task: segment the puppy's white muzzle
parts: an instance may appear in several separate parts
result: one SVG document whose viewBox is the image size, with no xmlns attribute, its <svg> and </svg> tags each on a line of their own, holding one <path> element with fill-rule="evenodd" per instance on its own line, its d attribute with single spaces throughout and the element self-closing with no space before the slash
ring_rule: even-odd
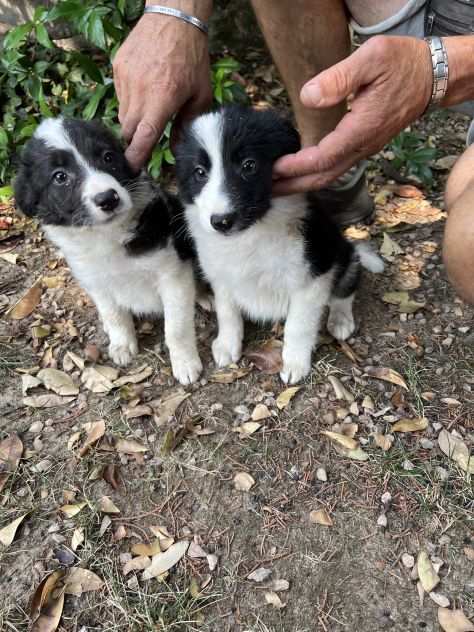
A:
<svg viewBox="0 0 474 632">
<path fill-rule="evenodd" d="M 83 189 L 82 200 L 89 213 L 91 219 L 93 223 L 104 223 L 110 221 L 111 219 L 128 211 L 132 208 L 132 201 L 129 193 L 114 177 L 108 174 L 99 172 L 95 172 L 87 175 L 83 185 Z"/>
</svg>

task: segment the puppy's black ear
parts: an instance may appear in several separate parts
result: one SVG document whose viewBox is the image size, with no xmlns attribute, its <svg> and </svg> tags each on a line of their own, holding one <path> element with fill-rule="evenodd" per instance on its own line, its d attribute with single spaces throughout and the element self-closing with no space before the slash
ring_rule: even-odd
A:
<svg viewBox="0 0 474 632">
<path fill-rule="evenodd" d="M 275 160 L 284 155 L 298 152 L 301 147 L 300 137 L 297 131 L 291 122 L 287 119 L 279 118 L 278 124 L 275 127 L 275 147 L 276 151 Z"/>
<path fill-rule="evenodd" d="M 37 193 L 33 184 L 31 171 L 27 164 L 20 162 L 20 166 L 16 177 L 13 183 L 14 195 L 17 208 L 23 213 L 28 216 L 34 216 L 37 210 L 38 198 Z"/>
</svg>

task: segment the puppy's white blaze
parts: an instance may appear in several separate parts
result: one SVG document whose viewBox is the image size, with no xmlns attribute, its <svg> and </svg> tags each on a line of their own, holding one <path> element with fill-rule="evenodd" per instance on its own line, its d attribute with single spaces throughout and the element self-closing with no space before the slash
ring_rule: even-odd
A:
<svg viewBox="0 0 474 632">
<path fill-rule="evenodd" d="M 80 154 L 67 133 L 62 118 L 47 118 L 40 124 L 35 132 L 35 137 L 44 141 L 49 147 L 60 150 L 71 152 L 79 165 L 87 172 L 96 171 L 87 162 L 84 157 Z"/>
<path fill-rule="evenodd" d="M 230 200 L 226 187 L 223 160 L 223 134 L 224 120 L 221 112 L 213 112 L 198 118 L 192 126 L 192 131 L 209 156 L 211 164 L 210 174 L 208 180 L 194 201 L 199 213 L 199 219 L 202 226 L 207 232 L 215 232 L 210 222 L 211 216 L 215 214 L 224 214 L 232 211 Z"/>
</svg>

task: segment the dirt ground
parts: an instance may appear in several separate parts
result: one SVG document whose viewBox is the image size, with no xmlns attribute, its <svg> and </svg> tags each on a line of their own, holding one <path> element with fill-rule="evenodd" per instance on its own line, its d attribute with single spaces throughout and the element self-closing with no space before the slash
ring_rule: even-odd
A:
<svg viewBox="0 0 474 632">
<path fill-rule="evenodd" d="M 72 567 L 91 570 L 103 583 L 84 582 L 83 594 L 67 594 L 58 629 L 66 631 L 123 630 L 246 632 L 439 631 L 438 605 L 460 608 L 473 621 L 474 613 L 473 487 L 467 471 L 439 448 L 440 436 L 454 432 L 463 446 L 472 446 L 474 426 L 474 310 L 457 298 L 444 275 L 440 247 L 443 232 L 442 191 L 451 158 L 438 162 L 432 191 L 389 181 L 379 155 L 370 164 L 369 181 L 377 202 L 377 222 L 350 232 L 353 238 L 368 238 L 385 253 L 386 273 L 377 277 L 366 274 L 356 305 L 358 332 L 343 348 L 324 335 L 313 359 L 313 372 L 288 403 L 277 398 L 286 390 L 277 374 L 266 374 L 245 356 L 237 367 L 216 373 L 209 350 L 216 328 L 214 315 L 200 310 L 196 322 L 205 369 L 201 382 L 184 391 L 172 380 L 160 322 L 139 322 L 141 353 L 132 366 L 119 373 L 133 377 L 123 386 L 106 383 L 105 392 L 93 393 L 83 370 L 111 364 L 106 355 L 106 341 L 94 307 L 73 281 L 64 262 L 33 223 L 16 216 L 9 203 L 0 206 L 0 442 L 15 433 L 22 442 L 21 459 L 0 493 L 0 529 L 25 514 L 11 545 L 0 545 L 0 630 L 29 630 L 33 592 L 51 571 L 60 570 L 58 584 L 42 605 L 54 612 Z M 174 541 L 192 542 L 186 553 L 161 577 L 143 578 L 143 570 L 124 571 L 139 543 L 156 545 L 158 535 L 162 551 Z M 439 150 L 439 158 L 457 156 L 462 150 L 467 123 L 461 116 L 435 114 L 417 126 Z M 70 400 L 49 400 L 50 408 L 38 396 L 55 394 L 40 384 L 22 395 L 26 375 L 36 376 L 42 368 L 56 368 L 69 375 L 80 390 Z M 272 349 L 277 356 L 281 328 L 247 326 L 246 349 Z M 423 550 L 441 578 L 432 595 L 419 595 L 414 566 Z M 16 320 L 7 313 L 34 283 L 38 289 L 29 293 L 31 313 Z M 270 73 L 261 77 L 269 101 L 282 106 L 282 93 Z M 394 431 L 401 419 L 415 420 L 420 430 Z M 185 391 L 188 395 L 175 411 L 168 398 Z M 101 436 L 86 449 L 80 450 L 94 428 Z M 381 368 L 398 372 L 388 376 L 397 383 L 379 379 Z M 43 618 L 44 630 L 53 630 L 51 619 Z M 149 565 L 150 547 L 139 558 Z M 322 432 L 338 432 L 335 440 Z M 348 447 L 339 448 L 341 434 Z"/>
</svg>

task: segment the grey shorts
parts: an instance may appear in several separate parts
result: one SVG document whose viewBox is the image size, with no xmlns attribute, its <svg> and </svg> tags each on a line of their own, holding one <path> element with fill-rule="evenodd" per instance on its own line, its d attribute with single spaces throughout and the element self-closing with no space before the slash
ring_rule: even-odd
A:
<svg viewBox="0 0 474 632">
<path fill-rule="evenodd" d="M 407 0 L 406 4 L 394 15 L 380 23 L 369 27 L 363 27 L 358 24 L 352 19 L 350 24 L 361 41 L 365 41 L 372 36 L 378 34 L 404 36 L 410 36 L 420 38 L 430 35 L 430 32 L 426 32 L 426 27 L 430 22 L 430 15 L 427 16 L 427 0 Z M 449 109 L 464 113 L 474 119 L 474 101 L 470 101 L 453 107 Z"/>
</svg>

